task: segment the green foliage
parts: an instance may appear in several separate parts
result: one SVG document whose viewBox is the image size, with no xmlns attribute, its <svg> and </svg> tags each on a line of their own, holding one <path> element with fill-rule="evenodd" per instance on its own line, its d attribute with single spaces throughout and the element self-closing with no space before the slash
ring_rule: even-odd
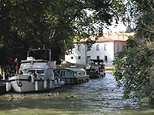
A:
<svg viewBox="0 0 154 115">
<path fill-rule="evenodd" d="M 132 14 L 131 16 L 134 21 L 136 25 L 136 38 L 137 38 L 139 43 L 144 43 L 149 42 L 154 40 L 154 26 L 153 28 L 154 22 L 153 18 L 154 12 L 154 7 L 153 9 L 154 1 L 152 0 L 129 0 L 129 4 L 131 4 L 131 8 L 129 9 Z"/>
<path fill-rule="evenodd" d="M 150 93 L 151 93 L 150 84 L 150 75 L 152 63 L 151 62 L 151 58 L 153 55 L 153 51 L 145 46 L 142 46 L 132 45 L 132 41 L 134 43 L 136 42 L 132 39 L 129 39 L 126 44 L 125 49 L 117 54 L 114 63 L 114 69 L 113 74 L 118 82 L 118 87 L 123 86 L 124 88 L 124 98 L 135 97 L 139 97 L 137 98 L 142 99 L 148 97 L 149 97 Z"/>
<path fill-rule="evenodd" d="M 97 41 L 95 40 L 96 41 L 88 39 L 85 43 L 85 44 L 87 47 L 86 51 L 87 49 L 87 51 L 91 50 L 92 45 Z"/>
<path fill-rule="evenodd" d="M 153 43 L 154 37 L 154 22 L 153 18 L 154 12 L 154 7 L 153 9 L 154 1 L 152 0 L 128 0 L 128 5 L 131 5 L 128 7 L 130 15 L 129 19 L 131 16 L 137 25 L 135 37 L 133 39 L 132 37 L 128 40 L 127 41 L 123 51 L 119 52 L 116 56 L 114 63 L 114 69 L 113 73 L 115 77 L 118 82 L 118 87 L 123 86 L 124 88 L 124 98 L 135 97 L 136 97 L 141 100 L 142 99 L 148 99 L 150 104 L 154 104 L 154 76 L 153 70 L 154 66 L 153 56 L 154 56 L 153 48 L 154 41 Z"/>
<path fill-rule="evenodd" d="M 9 65 L 13 63 L 13 61 L 16 57 L 22 59 L 26 58 L 26 53 L 29 48 L 35 48 L 42 47 L 43 44 L 48 48 L 50 48 L 52 52 L 52 59 L 57 61 L 64 56 L 66 51 L 73 48 L 73 40 L 75 36 L 78 36 L 79 38 L 88 36 L 94 34 L 98 33 L 102 33 L 102 29 L 105 24 L 110 25 L 115 17 L 117 21 L 121 15 L 123 18 L 124 11 L 124 7 L 122 1 L 112 0 L 99 0 L 95 1 L 89 0 L 0 0 L 0 45 L 1 43 L 0 50 L 4 51 L 1 56 L 2 62 L 1 60 L 0 65 Z M 91 15 L 86 14 L 88 9 L 93 12 Z M 95 26 L 97 23 L 98 27 Z"/>
<path fill-rule="evenodd" d="M 154 61 L 152 61 L 152 65 L 150 73 L 150 91 L 151 91 L 149 95 L 149 99 L 151 104 L 154 104 Z M 150 58 L 153 60 L 154 58 Z"/>
<path fill-rule="evenodd" d="M 136 34 L 137 32 L 136 37 L 137 35 L 138 39 L 142 39 L 142 42 L 149 42 L 154 40 L 154 28 L 153 27 L 154 23 L 153 16 L 152 17 L 153 13 L 151 12 L 146 12 L 144 15 L 140 16 L 139 21 L 138 19 L 137 29 Z"/>
</svg>

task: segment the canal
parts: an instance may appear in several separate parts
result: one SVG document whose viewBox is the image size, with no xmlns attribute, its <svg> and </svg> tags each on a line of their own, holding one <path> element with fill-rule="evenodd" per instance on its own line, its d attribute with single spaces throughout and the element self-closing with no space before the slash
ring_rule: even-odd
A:
<svg viewBox="0 0 154 115">
<path fill-rule="evenodd" d="M 91 79 L 87 82 L 82 84 L 76 85 L 71 85 L 73 86 L 68 85 L 55 89 L 51 91 L 39 93 L 23 94 L 10 93 L 3 95 L 0 96 L 0 115 L 154 115 L 154 109 L 149 107 L 145 104 L 141 106 L 139 102 L 136 100 L 132 99 L 124 100 L 122 97 L 122 88 L 117 90 L 116 86 L 116 82 L 114 78 L 114 76 L 112 76 L 111 72 L 107 72 L 106 77 L 102 78 L 95 79 Z"/>
</svg>

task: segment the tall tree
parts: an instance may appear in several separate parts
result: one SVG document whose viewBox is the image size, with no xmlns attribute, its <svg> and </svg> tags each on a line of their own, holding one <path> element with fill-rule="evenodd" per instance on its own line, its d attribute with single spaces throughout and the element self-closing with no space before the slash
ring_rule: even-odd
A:
<svg viewBox="0 0 154 115">
<path fill-rule="evenodd" d="M 122 0 L 116 1 L 118 0 L 99 0 L 95 1 L 91 0 L 50 0 L 0 0 L 0 17 L 1 23 L 0 28 L 1 26 L 0 33 L 0 41 L 1 45 L 0 46 L 3 51 L 5 59 L 1 64 L 5 65 L 10 64 L 12 60 L 16 57 L 20 57 L 22 60 L 26 55 L 26 51 L 30 48 L 36 48 L 40 47 L 44 44 L 45 45 L 52 50 L 52 59 L 58 59 L 61 55 L 65 53 L 66 50 L 73 48 L 73 42 L 74 36 L 86 37 L 91 34 L 95 34 L 96 30 L 98 32 L 102 32 L 102 28 L 105 24 L 110 25 L 114 18 L 115 20 L 119 20 L 119 16 L 123 16 L 124 12 L 124 8 Z M 90 15 L 87 15 L 87 10 L 94 12 Z M 98 24 L 100 29 L 99 29 L 93 24 Z"/>
<path fill-rule="evenodd" d="M 118 82 L 118 86 L 124 86 L 124 97 L 127 98 L 132 97 L 136 97 L 141 100 L 143 99 L 147 99 L 151 103 L 149 104 L 154 104 L 154 96 L 153 98 L 154 90 L 153 86 L 154 82 L 154 78 L 153 69 L 154 63 L 153 58 L 154 54 L 153 50 L 154 46 L 154 19 L 152 16 L 154 12 L 153 8 L 154 4 L 153 0 L 129 0 L 129 1 L 132 5 L 131 9 L 129 10 L 133 10 L 132 17 L 134 18 L 136 17 L 137 26 L 136 27 L 136 34 L 134 37 L 128 38 L 130 39 L 126 41 L 126 46 L 125 46 L 123 51 L 118 53 L 114 61 L 114 69 L 113 73 L 115 77 Z"/>
<path fill-rule="evenodd" d="M 130 7 L 129 12 L 131 12 L 132 19 L 134 19 L 136 24 L 136 38 L 137 38 L 136 40 L 141 43 L 142 41 L 142 43 L 149 42 L 154 40 L 154 22 L 153 18 L 154 12 L 154 1 L 152 0 L 129 0 L 128 4 L 130 4 L 131 8 Z"/>
</svg>

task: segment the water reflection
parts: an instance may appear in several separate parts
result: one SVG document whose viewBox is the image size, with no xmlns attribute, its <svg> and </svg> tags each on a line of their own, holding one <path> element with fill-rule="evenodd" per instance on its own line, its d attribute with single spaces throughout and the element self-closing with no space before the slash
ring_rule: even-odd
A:
<svg viewBox="0 0 154 115">
<path fill-rule="evenodd" d="M 66 115 L 105 115 L 152 115 L 154 114 L 154 110 L 149 108 L 150 107 L 141 107 L 138 102 L 131 99 L 125 101 L 122 97 L 122 88 L 117 90 L 116 86 L 116 82 L 114 78 L 110 72 L 108 72 L 107 74 L 106 72 L 106 77 L 97 79 L 90 79 L 89 82 L 77 85 L 71 85 L 73 86 L 67 85 L 62 87 L 54 90 L 42 93 L 27 94 L 23 95 L 15 94 L 7 94 L 0 96 L 0 114 L 8 115 L 14 114 L 18 115 L 19 114 L 28 115 L 26 114 L 32 115 L 36 114 L 38 115 L 42 115 L 42 114 L 46 115 L 48 114 L 53 115 L 57 114 L 61 115 L 65 114 Z M 12 97 L 14 99 L 9 99 Z"/>
</svg>

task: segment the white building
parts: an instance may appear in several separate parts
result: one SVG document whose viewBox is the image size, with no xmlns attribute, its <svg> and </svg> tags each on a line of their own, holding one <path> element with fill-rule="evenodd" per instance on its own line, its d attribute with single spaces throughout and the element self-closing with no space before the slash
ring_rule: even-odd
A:
<svg viewBox="0 0 154 115">
<path fill-rule="evenodd" d="M 97 36 L 90 36 L 90 37 L 86 39 L 82 39 L 79 41 L 74 41 L 75 48 L 71 51 L 73 52 L 68 55 L 65 55 L 65 61 L 75 64 L 85 65 L 89 63 L 89 60 L 98 60 L 102 61 L 103 60 L 105 65 L 107 66 L 111 66 L 114 59 L 116 53 L 122 50 L 125 43 L 128 38 L 126 35 L 134 35 L 134 33 L 126 33 L 122 34 L 110 33 L 104 33 L 103 36 L 98 38 L 96 42 L 96 43 L 93 44 L 90 51 L 87 51 L 87 45 L 86 47 L 85 43 L 87 39 L 95 40 L 95 37 Z"/>
</svg>

